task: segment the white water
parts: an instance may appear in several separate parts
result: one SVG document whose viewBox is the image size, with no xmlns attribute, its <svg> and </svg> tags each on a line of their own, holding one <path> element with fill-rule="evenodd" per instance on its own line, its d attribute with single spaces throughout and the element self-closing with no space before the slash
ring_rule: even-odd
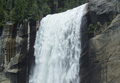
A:
<svg viewBox="0 0 120 83">
<path fill-rule="evenodd" d="M 30 76 L 30 78 L 29 83 L 80 83 L 79 70 L 80 69 L 79 60 L 81 52 L 80 30 L 81 22 L 83 15 L 85 15 L 87 11 L 87 4 L 84 4 L 84 5 L 77 7 L 71 10 L 69 10 L 65 12 L 51 15 L 47 15 L 46 17 L 42 19 L 39 29 L 37 33 L 35 45 L 35 54 L 34 52 L 35 57 L 35 61 L 36 65 L 35 66 L 33 75 Z"/>
</svg>

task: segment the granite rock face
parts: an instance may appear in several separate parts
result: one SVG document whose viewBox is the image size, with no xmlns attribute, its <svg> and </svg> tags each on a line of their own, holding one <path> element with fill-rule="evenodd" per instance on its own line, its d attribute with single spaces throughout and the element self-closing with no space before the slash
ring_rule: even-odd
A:
<svg viewBox="0 0 120 83">
<path fill-rule="evenodd" d="M 6 25 L 2 28 L 0 30 L 0 83 L 27 83 L 29 77 L 29 73 L 31 71 L 29 70 L 31 66 L 31 63 L 34 62 L 34 55 L 33 57 L 34 51 L 33 47 L 34 43 L 36 34 L 36 31 L 39 25 L 39 22 L 35 23 L 37 22 L 25 22 L 22 24 Z"/>
<path fill-rule="evenodd" d="M 84 44 L 84 47 L 81 56 L 81 69 L 80 73 L 81 79 L 81 83 L 120 83 L 120 13 L 120 1 L 118 0 L 90 0 L 89 6 L 88 8 L 89 12 L 89 16 L 88 21 L 89 19 L 89 24 L 94 24 L 96 29 L 98 26 L 95 25 L 100 25 L 98 30 L 97 28 L 96 30 L 98 32 L 100 32 L 96 34 L 94 33 L 92 34 L 95 34 L 89 41 Z M 101 30 L 102 28 L 102 32 Z"/>
<path fill-rule="evenodd" d="M 120 3 L 119 4 L 120 1 L 118 0 L 90 0 L 89 5 L 89 10 L 90 12 L 94 12 L 98 15 L 100 15 L 106 13 L 119 13 L 120 11 L 120 5 L 119 7 Z"/>
<path fill-rule="evenodd" d="M 89 3 L 88 11 L 89 11 L 90 18 L 93 23 L 97 23 L 98 21 L 102 24 L 106 23 L 104 22 L 112 21 L 115 17 L 120 11 L 120 1 L 118 0 L 90 0 Z"/>
<path fill-rule="evenodd" d="M 120 68 L 120 15 L 118 15 L 112 22 L 105 31 L 101 34 L 96 36 L 90 40 L 89 49 L 89 57 L 91 57 L 92 62 L 91 66 L 93 67 L 90 68 L 91 72 L 90 82 L 88 83 L 119 83 L 120 81 L 120 70 L 119 72 Z"/>
</svg>

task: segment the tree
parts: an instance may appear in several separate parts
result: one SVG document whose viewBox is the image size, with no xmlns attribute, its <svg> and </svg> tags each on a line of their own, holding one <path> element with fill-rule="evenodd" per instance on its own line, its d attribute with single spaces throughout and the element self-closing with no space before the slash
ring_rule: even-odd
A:
<svg viewBox="0 0 120 83">
<path fill-rule="evenodd" d="M 5 23 L 6 21 L 10 21 L 14 23 L 16 22 L 16 23 L 18 22 L 19 23 L 23 22 L 24 19 L 33 20 L 35 21 L 42 18 L 44 16 L 50 13 L 53 13 L 51 14 L 58 12 L 64 11 L 68 9 L 70 9 L 77 6 L 82 4 L 88 1 L 89 0 L 0 0 L 0 23 L 1 25 Z"/>
<path fill-rule="evenodd" d="M 2 4 L 4 3 L 1 1 L 0 2 L 0 27 L 4 25 L 5 21 L 5 18 L 3 6 Z"/>
<path fill-rule="evenodd" d="M 41 10 L 39 10 L 38 6 L 36 2 L 36 1 L 31 5 L 28 15 L 28 20 L 36 20 L 40 19 L 40 18 L 42 14 Z"/>
<path fill-rule="evenodd" d="M 13 22 L 22 22 L 26 17 L 27 9 L 26 11 L 27 7 L 27 2 L 24 0 L 15 0 L 15 6 L 14 7 L 10 13 L 10 20 Z"/>
</svg>

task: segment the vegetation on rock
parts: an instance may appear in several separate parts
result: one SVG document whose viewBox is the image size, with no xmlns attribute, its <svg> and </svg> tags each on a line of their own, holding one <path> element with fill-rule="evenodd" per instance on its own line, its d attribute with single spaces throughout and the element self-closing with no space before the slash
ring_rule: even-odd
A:
<svg viewBox="0 0 120 83">
<path fill-rule="evenodd" d="M 95 27 L 97 27 L 93 24 L 89 24 L 88 31 L 88 33 L 94 33 Z"/>
</svg>

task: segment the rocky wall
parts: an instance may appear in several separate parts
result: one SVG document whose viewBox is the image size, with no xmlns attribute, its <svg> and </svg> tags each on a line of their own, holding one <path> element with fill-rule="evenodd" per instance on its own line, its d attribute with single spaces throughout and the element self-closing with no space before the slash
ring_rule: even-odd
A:
<svg viewBox="0 0 120 83">
<path fill-rule="evenodd" d="M 31 63 L 35 62 L 34 61 L 34 49 L 33 49 L 36 33 L 36 31 L 39 26 L 39 20 L 38 22 L 34 21 L 29 22 L 25 21 L 25 22 L 21 24 L 15 23 L 17 24 L 9 24 L 8 26 L 8 24 L 1 28 L 0 33 L 0 52 L 1 50 L 0 55 L 0 83 L 27 83 L 29 79 L 29 75 L 30 71 L 29 69 L 31 69 Z"/>
<path fill-rule="evenodd" d="M 89 40 L 84 46 L 81 56 L 81 68 L 80 72 L 81 82 L 79 83 L 120 83 L 120 62 L 120 25 L 120 1 L 118 0 L 90 0 L 88 8 L 89 13 L 88 14 L 88 18 L 89 22 L 88 29 L 90 24 L 94 25 L 94 28 L 93 37 L 89 39 Z"/>
</svg>

